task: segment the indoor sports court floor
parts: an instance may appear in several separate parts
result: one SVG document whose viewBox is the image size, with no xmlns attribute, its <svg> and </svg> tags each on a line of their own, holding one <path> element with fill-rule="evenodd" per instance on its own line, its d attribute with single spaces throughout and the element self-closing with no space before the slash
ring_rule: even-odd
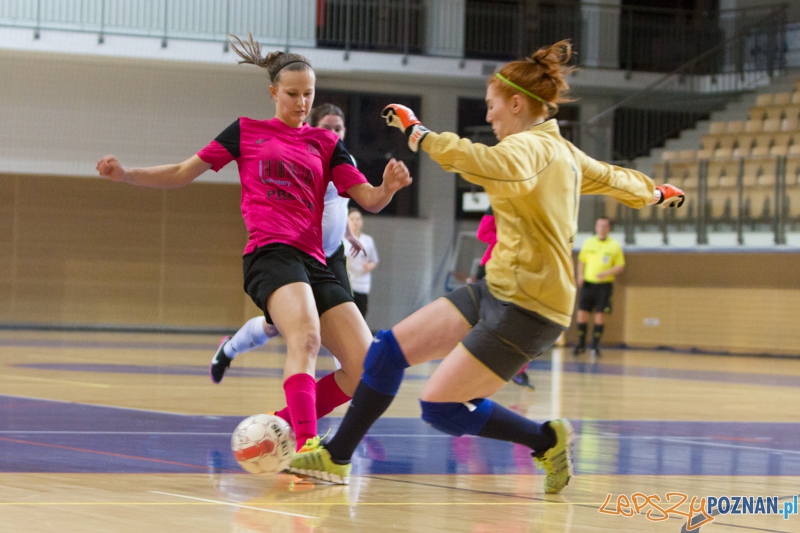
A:
<svg viewBox="0 0 800 533">
<path fill-rule="evenodd" d="M 469 437 L 455 438 L 433 431 L 418 419 L 417 395 L 434 364 L 410 369 L 396 401 L 358 449 L 350 486 L 316 484 L 286 475 L 263 477 L 243 473 L 229 452 L 230 433 L 243 417 L 284 406 L 281 381 L 284 347 L 277 341 L 237 359 L 221 386 L 210 383 L 207 366 L 219 340 L 218 336 L 198 335 L 0 330 L 0 531 L 21 532 L 297 532 L 375 531 L 507 533 L 609 531 L 800 532 L 797 496 L 800 487 L 800 360 L 788 358 L 731 357 L 650 351 L 605 351 L 597 362 L 556 349 L 531 365 L 535 392 L 510 383 L 495 399 L 538 421 L 562 415 L 575 421 L 575 477 L 560 496 L 543 494 L 543 475 L 521 447 Z M 321 432 L 337 425 L 342 408 L 321 422 Z M 334 366 L 331 357 L 319 358 L 320 376 Z M 685 527 L 693 498 L 696 510 L 690 527 Z M 710 497 L 720 502 L 704 516 Z"/>
</svg>

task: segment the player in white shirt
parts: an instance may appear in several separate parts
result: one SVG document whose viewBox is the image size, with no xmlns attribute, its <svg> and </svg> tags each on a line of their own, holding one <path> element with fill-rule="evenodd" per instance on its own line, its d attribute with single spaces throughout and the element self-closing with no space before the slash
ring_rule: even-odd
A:
<svg viewBox="0 0 800 533">
<path fill-rule="evenodd" d="M 347 256 L 347 270 L 349 274 L 352 291 L 355 303 L 365 318 L 368 310 L 368 295 L 371 289 L 371 273 L 378 265 L 379 259 L 375 243 L 372 237 L 362 232 L 363 220 L 360 210 L 356 208 L 351 208 L 347 219 L 350 232 L 361 244 L 364 250 L 364 255 L 355 252 L 349 242 L 345 242 L 345 252 Z"/>
</svg>

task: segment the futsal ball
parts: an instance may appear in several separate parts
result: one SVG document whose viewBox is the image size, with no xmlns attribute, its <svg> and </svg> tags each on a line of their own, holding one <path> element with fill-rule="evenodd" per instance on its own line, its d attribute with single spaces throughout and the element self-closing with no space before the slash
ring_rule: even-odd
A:
<svg viewBox="0 0 800 533">
<path fill-rule="evenodd" d="M 290 425 L 283 418 L 270 414 L 257 414 L 244 419 L 234 430 L 231 441 L 231 447 L 235 458 L 241 467 L 248 472 L 256 474 L 275 474 L 285 469 L 289 464 L 296 448 L 296 438 Z"/>
</svg>

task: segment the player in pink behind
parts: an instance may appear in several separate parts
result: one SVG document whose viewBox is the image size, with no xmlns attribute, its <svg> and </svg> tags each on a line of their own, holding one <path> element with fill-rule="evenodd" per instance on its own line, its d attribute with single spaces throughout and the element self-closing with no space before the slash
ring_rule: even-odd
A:
<svg viewBox="0 0 800 533">
<path fill-rule="evenodd" d="M 251 37 L 247 43 L 233 36 L 230 43 L 243 62 L 266 68 L 270 79 L 269 92 L 276 105 L 275 117 L 267 121 L 240 117 L 199 152 L 181 163 L 141 168 L 125 169 L 113 155 L 104 156 L 97 164 L 97 172 L 113 181 L 148 187 L 169 188 L 184 187 L 209 169 L 216 171 L 236 160 L 241 183 L 241 210 L 249 237 L 243 256 L 244 289 L 264 312 L 266 320 L 277 327 L 287 343 L 287 357 L 284 370 L 284 391 L 299 449 L 308 441 L 317 442 L 317 419 L 350 399 L 360 379 L 364 358 L 373 337 L 351 297 L 325 263 L 321 226 L 324 196 L 329 182 L 368 211 L 378 212 L 388 204 L 396 191 L 412 183 L 406 165 L 391 158 L 385 169 L 381 186 L 373 187 L 356 167 L 340 139 L 332 132 L 303 124 L 314 102 L 315 72 L 305 56 L 275 51 L 263 58 L 260 45 Z M 315 360 L 322 342 L 342 364 L 342 368 L 315 383 Z"/>
<path fill-rule="evenodd" d="M 485 278 L 486 271 L 485 266 L 491 257 L 492 251 L 497 241 L 497 232 L 495 219 L 491 206 L 481 218 L 476 234 L 476 238 L 480 241 L 486 243 L 487 247 L 480 261 L 476 278 L 478 280 Z"/>
</svg>

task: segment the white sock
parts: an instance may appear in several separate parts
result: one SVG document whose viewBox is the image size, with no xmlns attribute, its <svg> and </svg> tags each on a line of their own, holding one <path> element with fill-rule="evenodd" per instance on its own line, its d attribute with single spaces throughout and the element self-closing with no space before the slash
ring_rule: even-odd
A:
<svg viewBox="0 0 800 533">
<path fill-rule="evenodd" d="M 263 326 L 265 321 L 264 317 L 254 317 L 244 324 L 224 347 L 225 355 L 232 359 L 237 355 L 263 345 L 271 338 L 265 334 Z"/>
</svg>

